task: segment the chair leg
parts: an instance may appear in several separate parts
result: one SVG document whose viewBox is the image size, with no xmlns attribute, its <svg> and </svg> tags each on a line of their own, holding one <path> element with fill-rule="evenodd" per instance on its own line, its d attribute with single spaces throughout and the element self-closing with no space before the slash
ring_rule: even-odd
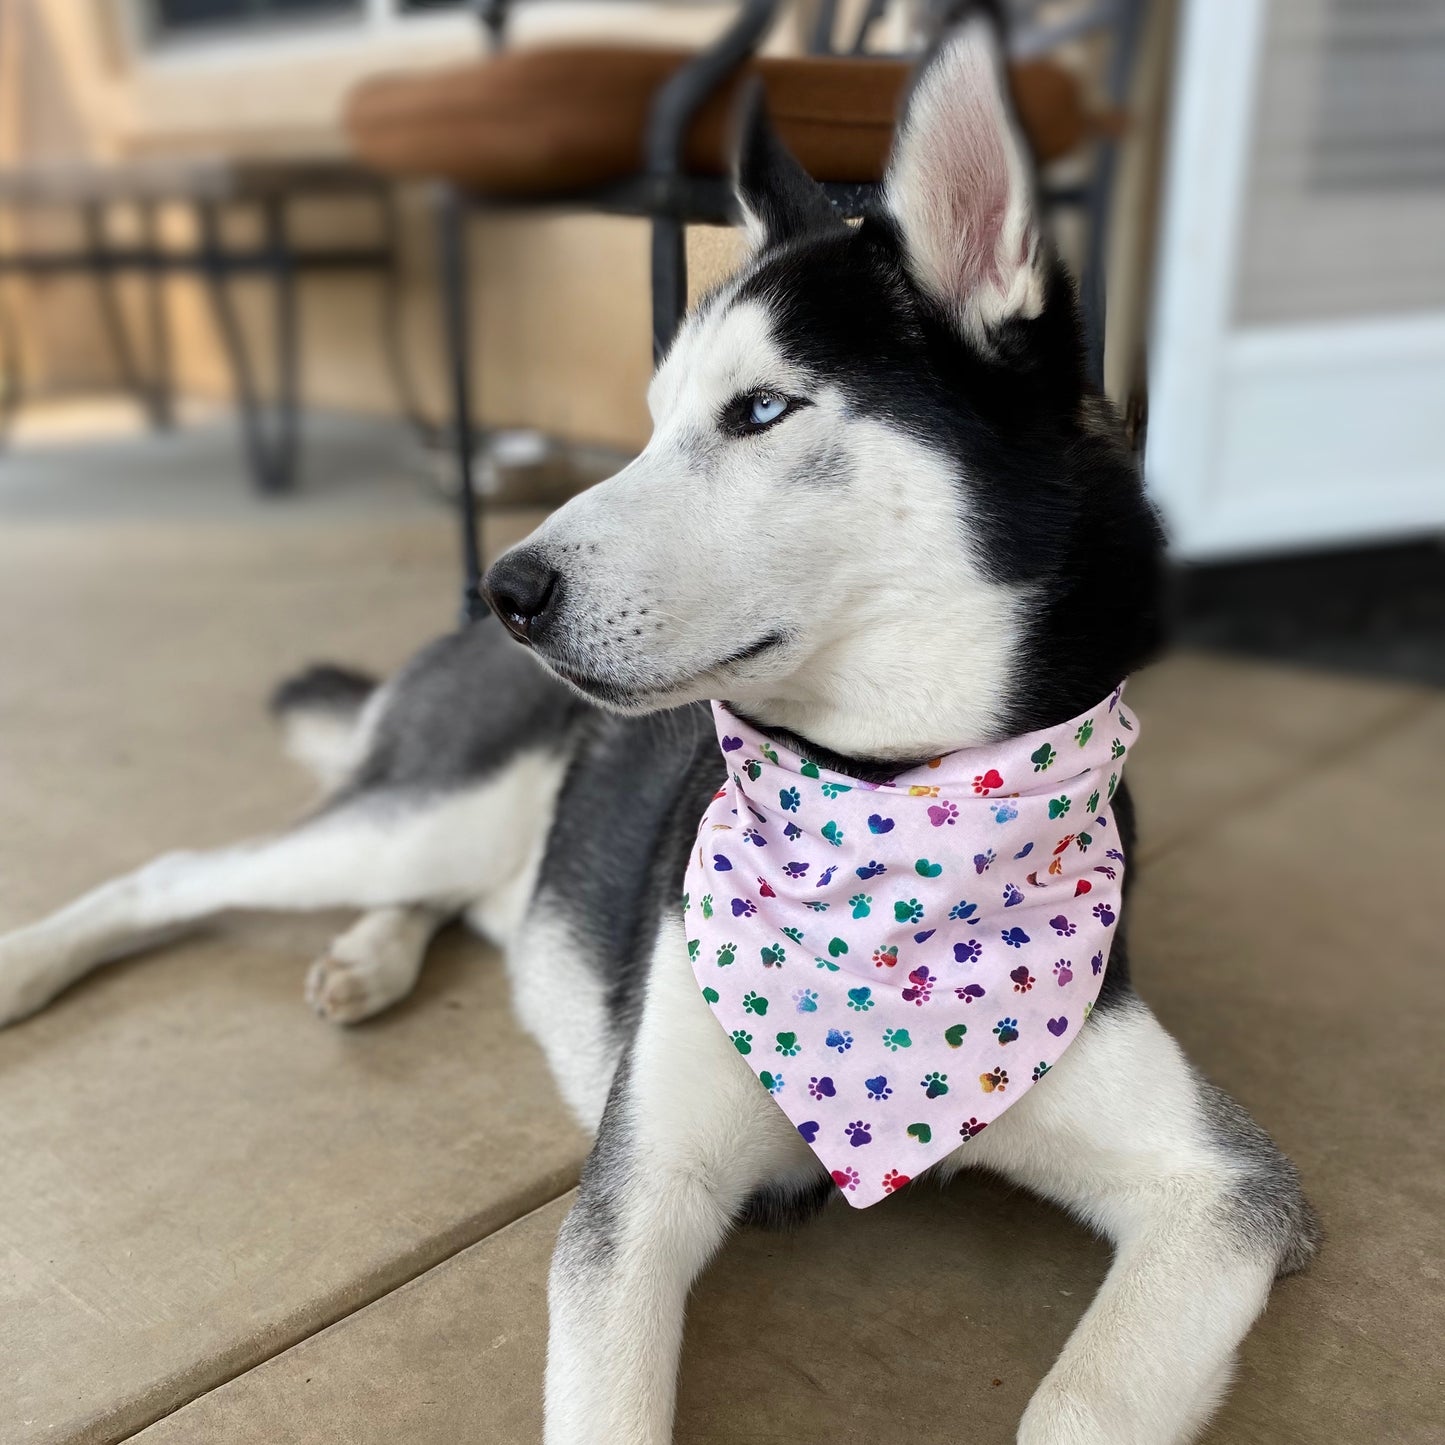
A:
<svg viewBox="0 0 1445 1445">
<path fill-rule="evenodd" d="M 403 312 L 406 280 L 402 242 L 402 217 L 396 188 L 387 186 L 377 192 L 378 217 L 386 261 L 380 289 L 380 329 L 384 358 L 395 398 L 407 425 L 424 449 L 437 448 L 442 442 L 442 428 L 427 417 L 420 401 L 406 341 Z"/>
<path fill-rule="evenodd" d="M 277 196 L 266 202 L 264 217 L 266 242 L 270 257 L 275 294 L 276 395 L 273 439 L 271 449 L 271 487 L 276 492 L 288 492 L 294 487 L 300 449 L 298 355 L 298 315 L 295 265 L 286 230 L 286 202 Z"/>
<path fill-rule="evenodd" d="M 153 429 L 161 429 L 163 424 L 157 410 L 155 393 L 144 377 L 133 349 L 124 311 L 116 286 L 116 277 L 111 265 L 103 211 L 97 203 L 88 203 L 81 209 L 91 269 L 95 281 L 99 315 L 123 388 L 137 400 Z"/>
<path fill-rule="evenodd" d="M 654 365 L 661 363 L 680 325 L 686 306 L 687 284 L 684 223 L 676 216 L 658 216 L 653 219 L 651 246 Z"/>
<path fill-rule="evenodd" d="M 481 592 L 481 500 L 475 493 L 473 470 L 475 436 L 470 368 L 469 285 L 466 243 L 467 199 L 453 186 L 441 185 L 437 193 L 437 215 L 440 287 L 452 404 L 452 434 L 456 458 L 463 576 L 461 619 L 464 623 L 483 617 L 489 610 Z"/>
<path fill-rule="evenodd" d="M 216 323 L 232 375 L 248 467 L 257 490 L 270 496 L 288 490 L 294 478 L 295 444 L 295 328 L 294 277 L 284 259 L 277 259 L 278 430 L 275 448 L 268 441 L 263 410 L 243 332 L 229 291 L 216 202 L 206 201 L 197 205 L 204 275 Z"/>
<path fill-rule="evenodd" d="M 165 304 L 165 272 L 160 263 L 161 257 L 155 204 L 146 201 L 141 208 L 142 244 L 153 261 L 146 277 L 146 306 L 150 345 L 149 408 L 153 426 L 158 430 L 171 430 L 175 422 L 169 327 Z"/>
</svg>

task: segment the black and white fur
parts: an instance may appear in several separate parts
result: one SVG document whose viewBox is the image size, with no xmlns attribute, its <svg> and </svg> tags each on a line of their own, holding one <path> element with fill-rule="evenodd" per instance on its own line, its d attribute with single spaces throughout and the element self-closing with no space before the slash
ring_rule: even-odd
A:
<svg viewBox="0 0 1445 1445">
<path fill-rule="evenodd" d="M 689 1285 L 739 1218 L 793 1214 L 823 1202 L 830 1187 L 816 1160 L 734 1051 L 696 991 L 679 918 L 681 875 L 698 816 L 724 774 L 702 698 L 721 696 L 756 723 L 866 777 L 945 751 L 1056 723 L 1090 707 L 1155 649 L 1161 539 L 1109 407 L 1085 385 L 1071 291 L 1040 230 L 991 29 L 974 20 L 949 35 L 916 84 L 890 166 L 885 217 L 847 227 L 755 112 L 744 133 L 737 185 L 755 248 L 741 272 L 695 308 L 651 385 L 654 437 L 634 464 L 560 510 L 488 574 L 492 602 L 532 655 L 492 619 L 430 645 L 384 686 L 329 668 L 293 680 L 275 699 L 292 741 L 332 791 L 310 820 L 286 835 L 215 852 L 169 855 L 0 940 L 0 1024 L 24 1017 L 92 969 L 228 908 L 365 910 L 307 975 L 306 997 L 322 1016 L 353 1023 L 410 991 L 435 928 L 459 914 L 504 945 L 519 1016 L 544 1047 L 565 1100 L 597 1138 L 553 1259 L 546 1413 L 550 1445 L 660 1445 L 671 1438 L 676 1370 Z M 941 1170 L 984 1165 L 1058 1202 L 1115 1242 L 1113 1268 L 1019 1425 L 1025 1445 L 1163 1445 L 1192 1437 L 1223 1395 L 1235 1350 L 1279 1274 L 1304 1264 L 1315 1230 L 1292 1167 L 1240 1107 L 1198 1076 L 1132 989 L 1122 935 L 1094 1016 L 1053 1072 Z"/>
</svg>

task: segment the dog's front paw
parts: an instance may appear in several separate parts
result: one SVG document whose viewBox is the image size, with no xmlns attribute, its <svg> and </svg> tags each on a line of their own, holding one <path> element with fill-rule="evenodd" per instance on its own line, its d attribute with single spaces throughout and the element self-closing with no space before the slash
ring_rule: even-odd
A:
<svg viewBox="0 0 1445 1445">
<path fill-rule="evenodd" d="M 345 959 L 332 950 L 314 962 L 308 971 L 305 986 L 306 1003 L 321 1017 L 337 1024 L 356 1024 L 382 1011 L 410 991 L 411 980 L 400 983 L 389 976 L 389 971 L 372 960 L 360 961 Z"/>
</svg>

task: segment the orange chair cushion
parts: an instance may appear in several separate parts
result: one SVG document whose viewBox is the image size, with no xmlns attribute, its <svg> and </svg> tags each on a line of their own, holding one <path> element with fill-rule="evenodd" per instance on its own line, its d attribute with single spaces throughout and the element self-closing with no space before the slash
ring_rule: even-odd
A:
<svg viewBox="0 0 1445 1445">
<path fill-rule="evenodd" d="M 635 175 L 644 168 L 644 146 L 650 106 L 659 87 L 692 56 L 683 51 L 599 46 L 573 46 L 514 51 L 445 70 L 380 75 L 358 85 L 347 102 L 346 127 L 358 157 L 385 175 L 446 179 L 497 197 L 536 198 L 577 192 Z M 814 177 L 826 181 L 867 182 L 881 178 L 899 105 L 913 67 L 904 61 L 834 57 L 756 58 L 741 72 L 761 74 L 775 127 Z M 1100 126 L 1085 108 L 1076 78 L 1049 60 L 1033 60 L 1012 67 L 1013 86 L 1024 127 L 1041 162 L 1066 154 Z M 687 137 L 685 160 L 689 173 L 724 175 L 738 75 L 713 95 L 700 111 Z"/>
</svg>

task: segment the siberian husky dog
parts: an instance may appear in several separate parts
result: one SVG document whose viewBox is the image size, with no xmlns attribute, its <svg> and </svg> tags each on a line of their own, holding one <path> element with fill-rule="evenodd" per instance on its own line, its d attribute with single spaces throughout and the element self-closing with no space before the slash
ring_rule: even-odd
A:
<svg viewBox="0 0 1445 1445">
<path fill-rule="evenodd" d="M 362 909 L 307 975 L 306 998 L 322 1017 L 350 1024 L 408 994 L 436 928 L 460 915 L 505 948 L 518 1016 L 544 1048 L 565 1101 L 597 1138 L 552 1263 L 545 1436 L 552 1445 L 660 1445 L 670 1439 L 685 1300 L 694 1278 L 738 1219 L 799 1216 L 829 1196 L 831 1181 L 710 1016 L 692 975 L 680 914 L 681 881 L 700 817 L 726 775 L 704 699 L 724 698 L 756 726 L 849 774 L 880 779 L 933 756 L 1063 722 L 1103 698 L 1156 648 L 1161 586 L 1161 535 L 1109 406 L 1085 383 L 1072 291 L 1042 232 L 993 28 L 976 18 L 948 32 L 915 82 L 890 163 L 881 215 L 857 227 L 842 223 L 754 106 L 742 132 L 736 186 L 753 248 L 739 273 L 695 307 L 649 391 L 655 433 L 638 460 L 561 509 L 490 569 L 486 591 L 497 615 L 431 644 L 384 685 L 337 668 L 317 668 L 282 686 L 274 699 L 292 746 L 330 788 L 323 805 L 291 833 L 214 852 L 169 855 L 0 940 L 0 1023 L 24 1018 L 93 968 L 231 909 Z M 1053 1073 L 938 1170 L 985 1166 L 1057 1202 L 1111 1239 L 1117 1252 L 1107 1280 L 1028 1406 L 1017 1437 L 1028 1445 L 1160 1445 L 1193 1437 L 1223 1395 L 1236 1349 L 1279 1275 L 1304 1265 L 1316 1232 L 1293 1167 L 1238 1105 L 1197 1074 L 1133 990 L 1121 937 L 1092 1015 Z M 1132 812 L 1122 789 L 1115 813 L 1127 837 Z"/>
</svg>

